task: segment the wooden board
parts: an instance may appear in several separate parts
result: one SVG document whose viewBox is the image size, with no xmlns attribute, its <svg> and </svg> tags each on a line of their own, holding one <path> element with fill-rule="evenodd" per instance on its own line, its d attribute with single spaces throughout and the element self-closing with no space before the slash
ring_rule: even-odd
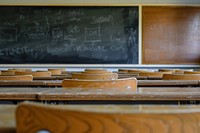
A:
<svg viewBox="0 0 200 133">
<path fill-rule="evenodd" d="M 142 48 L 142 63 L 145 64 L 200 64 L 200 47 L 199 43 L 200 39 L 200 22 L 199 24 L 200 19 L 199 14 L 200 16 L 200 7 L 178 6 L 144 6 L 142 9 L 142 24 L 143 28 L 142 33 L 143 43 Z"/>
<path fill-rule="evenodd" d="M 159 86 L 157 87 L 167 86 L 169 87 L 172 86 L 170 87 L 175 86 L 200 86 L 200 85 L 199 81 L 195 80 L 190 81 L 184 80 L 138 80 L 137 82 L 138 87 L 152 87 Z M 51 87 L 61 87 L 62 85 L 62 80 L 58 80 L 56 81 L 46 81 L 46 86 Z"/>
<path fill-rule="evenodd" d="M 130 100 L 139 101 L 143 100 L 156 101 L 162 100 L 167 101 L 175 100 L 179 101 L 184 100 L 200 100 L 200 87 L 150 87 L 138 87 L 138 92 L 132 91 L 125 91 L 127 92 L 120 91 L 116 91 L 116 89 L 89 89 L 73 88 L 69 89 L 57 88 L 47 91 L 39 93 L 38 98 L 40 100 L 59 100 L 63 101 L 68 100 Z"/>
<path fill-rule="evenodd" d="M 29 87 L 1 87 L 0 90 L 0 100 L 38 100 L 37 95 L 38 97 L 38 94 L 45 91 L 50 90 L 50 88 L 46 88 L 32 87 L 33 88 Z"/>
<path fill-rule="evenodd" d="M 104 113 L 114 114 L 115 113 L 119 113 L 121 114 L 117 116 L 119 116 L 127 114 L 131 115 L 135 115 L 135 117 L 128 117 L 127 116 L 128 120 L 134 120 L 137 115 L 142 114 L 161 114 L 163 115 L 167 113 L 171 114 L 184 113 L 200 112 L 200 106 L 197 105 L 189 106 L 166 105 L 155 105 L 151 106 L 147 105 L 64 105 L 66 106 L 58 105 L 60 106 L 51 105 L 52 107 L 65 109 L 79 111 L 95 113 L 95 112 Z M 13 105 L 1 105 L 0 108 L 0 131 L 3 133 L 15 133 L 16 131 L 16 126 L 15 111 L 17 106 Z M 192 118 L 191 115 L 190 118 Z M 55 114 L 54 117 L 55 119 Z"/>
</svg>

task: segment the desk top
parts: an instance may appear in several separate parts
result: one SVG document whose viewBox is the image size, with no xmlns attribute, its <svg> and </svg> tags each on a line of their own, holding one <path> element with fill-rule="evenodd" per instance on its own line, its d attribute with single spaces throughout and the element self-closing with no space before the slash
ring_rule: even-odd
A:
<svg viewBox="0 0 200 133">
<path fill-rule="evenodd" d="M 68 89 L 58 88 L 52 89 L 48 91 L 42 92 L 38 95 L 38 99 L 41 100 L 132 100 L 136 101 L 145 100 L 153 101 L 160 100 L 167 100 L 165 101 L 174 100 L 200 100 L 200 87 L 138 87 L 138 92 L 132 91 L 128 91 L 126 90 L 125 92 L 121 91 L 116 91 L 116 89 L 86 89 L 76 88 Z"/>
<path fill-rule="evenodd" d="M 161 87 L 168 86 L 170 87 L 175 86 L 173 87 L 178 86 L 200 86 L 199 81 L 197 80 L 138 80 L 138 86 L 141 87 Z M 60 87 L 62 86 L 62 80 L 56 80 L 52 81 L 46 81 L 46 86 L 53 87 L 55 86 Z"/>
<path fill-rule="evenodd" d="M 51 90 L 51 88 L 47 88 L 31 87 L 1 87 L 0 90 L 0 100 L 38 100 L 37 97 L 39 93 L 49 90 Z"/>
<path fill-rule="evenodd" d="M 199 86 L 199 81 L 197 80 L 138 80 L 138 86 L 141 87 L 155 87 L 170 86 Z"/>
<path fill-rule="evenodd" d="M 137 92 L 132 90 L 126 90 L 126 91 L 114 89 L 97 89 L 69 88 L 70 89 L 60 87 L 54 88 L 56 87 L 50 87 L 52 88 L 46 87 L 0 87 L 0 100 L 135 100 L 133 101 L 148 100 L 152 101 L 155 100 L 187 100 L 200 100 L 200 87 L 139 87 L 137 88 Z"/>
<path fill-rule="evenodd" d="M 174 114 L 187 113 L 191 113 L 200 112 L 200 106 L 198 105 L 184 105 L 179 106 L 175 105 L 131 105 L 64 105 L 51 105 L 49 106 L 54 106 L 65 109 L 81 111 L 88 112 L 100 112 L 112 114 L 117 113 L 123 114 L 127 114 L 129 115 L 129 119 L 133 118 L 134 119 L 136 117 L 131 117 L 131 115 L 146 114 Z M 15 115 L 15 111 L 17 106 L 13 105 L 0 105 L 0 132 L 5 133 L 14 133 L 16 128 Z"/>
<path fill-rule="evenodd" d="M 175 86 L 200 86 L 200 82 L 197 80 L 138 80 L 138 86 L 141 87 L 157 87 L 170 86 L 168 87 Z M 62 85 L 62 80 L 35 80 L 33 81 L 0 81 L 0 86 L 10 86 L 17 87 L 21 86 L 28 87 L 26 86 L 33 87 L 39 87 L 37 86 L 44 87 L 61 87 Z"/>
</svg>

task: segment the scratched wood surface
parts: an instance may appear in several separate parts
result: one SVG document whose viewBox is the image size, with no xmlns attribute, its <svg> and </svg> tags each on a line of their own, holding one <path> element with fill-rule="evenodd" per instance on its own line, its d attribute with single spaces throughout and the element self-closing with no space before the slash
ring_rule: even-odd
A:
<svg viewBox="0 0 200 133">
<path fill-rule="evenodd" d="M 197 80 L 140 80 L 136 81 L 138 82 L 138 87 L 153 87 L 160 86 L 158 87 L 167 86 L 171 87 L 174 86 L 200 86 L 200 82 Z M 62 85 L 62 81 L 60 80 L 54 80 L 50 81 L 46 81 L 46 86 L 53 87 L 58 86 L 56 87 L 61 87 Z"/>
<path fill-rule="evenodd" d="M 156 101 L 162 100 L 166 101 L 175 100 L 179 101 L 184 100 L 200 100 L 200 87 L 137 87 L 137 92 L 132 90 L 122 91 L 123 90 L 111 89 L 95 89 L 89 88 L 91 89 L 75 88 L 67 89 L 59 88 L 55 88 L 48 91 L 43 92 L 39 93 L 38 98 L 40 100 L 130 100 L 139 101 L 143 100 Z"/>
<path fill-rule="evenodd" d="M 138 80 L 138 86 L 141 87 L 146 87 L 151 86 L 149 87 L 161 86 L 159 87 L 164 86 L 199 86 L 199 81 L 197 80 Z"/>
<path fill-rule="evenodd" d="M 44 81 L 0 81 L 0 86 L 11 86 L 15 87 L 20 86 L 36 86 L 34 87 L 46 86 L 46 82 Z"/>
<path fill-rule="evenodd" d="M 13 133 L 17 132 L 15 131 L 16 129 L 15 114 L 16 106 L 14 105 L 0 105 L 0 133 Z"/>
<path fill-rule="evenodd" d="M 85 88 L 102 89 L 114 89 L 112 88 L 122 91 L 129 91 L 131 90 L 136 91 L 137 87 L 137 82 L 136 78 L 124 78 L 126 79 L 121 79 L 105 80 L 83 80 L 71 79 L 67 79 L 63 80 L 62 85 L 62 87 L 67 89 L 68 88 Z"/>
<path fill-rule="evenodd" d="M 166 107 L 163 109 L 159 107 L 154 106 L 153 110 L 151 110 L 152 107 L 147 108 L 143 109 L 143 106 L 105 106 L 71 106 L 59 107 L 43 105 L 38 105 L 31 103 L 24 103 L 19 105 L 16 111 L 16 115 L 17 133 L 35 133 L 41 130 L 45 129 L 52 133 L 80 133 L 84 132 L 97 133 L 136 133 L 165 133 L 163 132 L 172 133 L 199 133 L 200 129 L 199 122 L 200 124 L 200 107 L 195 106 L 185 107 Z M 58 126 L 55 126 L 55 122 Z"/>
<path fill-rule="evenodd" d="M 38 98 L 37 97 L 39 93 L 49 90 L 51 90 L 50 88 L 46 88 L 34 87 L 30 88 L 32 87 L 0 87 L 0 100 L 38 100 Z"/>
</svg>

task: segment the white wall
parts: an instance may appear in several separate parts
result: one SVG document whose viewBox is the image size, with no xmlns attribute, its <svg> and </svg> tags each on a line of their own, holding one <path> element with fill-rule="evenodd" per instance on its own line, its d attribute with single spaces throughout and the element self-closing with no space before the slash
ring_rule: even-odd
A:
<svg viewBox="0 0 200 133">
<path fill-rule="evenodd" d="M 200 0 L 0 0 L 0 4 L 200 4 Z"/>
</svg>

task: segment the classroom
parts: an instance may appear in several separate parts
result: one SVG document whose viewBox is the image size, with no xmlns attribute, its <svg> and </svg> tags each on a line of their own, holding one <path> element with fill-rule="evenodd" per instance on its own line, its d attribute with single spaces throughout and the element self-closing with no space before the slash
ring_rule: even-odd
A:
<svg viewBox="0 0 200 133">
<path fill-rule="evenodd" d="M 139 1 L 135 0 L 64 0 L 0 0 L 0 122 L 0 133 L 122 133 L 200 133 L 200 44 L 200 0 L 143 0 Z"/>
</svg>

